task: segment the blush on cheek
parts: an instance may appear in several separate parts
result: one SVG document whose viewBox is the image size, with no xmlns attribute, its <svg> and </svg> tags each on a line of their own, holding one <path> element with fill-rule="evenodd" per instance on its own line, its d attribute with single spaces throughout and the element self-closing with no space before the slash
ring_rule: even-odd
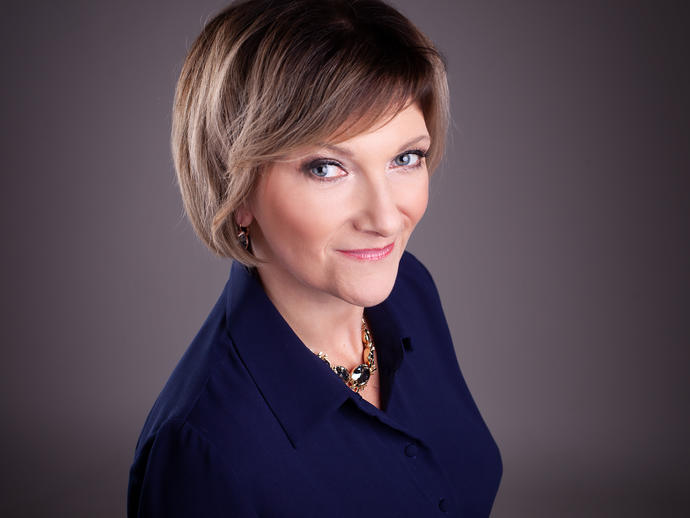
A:
<svg viewBox="0 0 690 518">
<path fill-rule="evenodd" d="M 334 224 L 333 203 L 320 192 L 314 192 L 313 186 L 299 178 L 295 178 L 296 173 L 278 167 L 268 173 L 260 189 L 257 189 L 256 217 L 269 247 L 280 254 L 295 261 L 299 261 L 301 256 L 319 253 L 326 243 Z"/>
<path fill-rule="evenodd" d="M 419 196 L 417 197 L 415 205 L 415 216 L 416 214 L 415 224 L 420 220 L 426 211 L 428 204 L 428 188 L 425 188 Z"/>
<path fill-rule="evenodd" d="M 426 211 L 428 203 L 428 174 L 425 172 L 416 179 L 413 185 L 407 185 L 400 195 L 405 197 L 402 204 L 413 228 L 420 220 Z"/>
</svg>

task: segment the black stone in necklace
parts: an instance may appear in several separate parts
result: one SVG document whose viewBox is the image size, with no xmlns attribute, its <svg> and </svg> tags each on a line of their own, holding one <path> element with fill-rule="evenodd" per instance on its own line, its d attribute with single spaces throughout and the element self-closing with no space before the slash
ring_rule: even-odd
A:
<svg viewBox="0 0 690 518">
<path fill-rule="evenodd" d="M 320 352 L 316 355 L 320 358 L 347 384 L 353 391 L 358 392 L 365 387 L 370 378 L 371 374 L 376 371 L 375 358 L 375 349 L 371 335 L 363 317 L 362 320 L 363 363 L 354 368 L 351 372 L 343 366 L 331 366 L 326 353 Z"/>
</svg>

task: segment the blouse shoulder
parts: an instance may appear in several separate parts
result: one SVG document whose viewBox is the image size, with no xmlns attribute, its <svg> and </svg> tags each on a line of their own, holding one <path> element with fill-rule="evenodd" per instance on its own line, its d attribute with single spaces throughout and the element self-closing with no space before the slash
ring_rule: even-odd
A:
<svg viewBox="0 0 690 518">
<path fill-rule="evenodd" d="M 228 509 L 242 509 L 241 516 L 256 516 L 244 498 L 232 489 L 238 487 L 235 475 L 225 456 L 219 454 L 211 442 L 198 430 L 188 422 L 180 419 L 171 419 L 160 426 L 141 447 L 141 451 L 130 471 L 127 508 L 129 518 L 139 518 L 163 516 L 170 517 L 206 516 L 210 517 L 225 516 Z"/>
<path fill-rule="evenodd" d="M 217 385 L 226 379 L 238 379 L 246 375 L 237 362 L 233 362 L 231 341 L 225 330 L 225 314 L 224 295 L 218 302 L 176 366 L 148 415 L 135 449 L 135 457 L 129 473 L 128 502 L 128 517 L 226 516 L 228 508 L 243 508 L 243 496 L 229 493 L 229 488 L 238 488 L 229 456 L 219 454 L 220 444 L 219 439 L 226 430 L 219 430 L 219 415 L 223 415 L 229 399 L 215 397 L 221 390 Z M 237 398 L 242 402 L 244 393 L 235 391 Z M 205 502 L 203 512 L 198 509 L 199 502 Z M 242 516 L 255 516 L 248 509 Z"/>
</svg>

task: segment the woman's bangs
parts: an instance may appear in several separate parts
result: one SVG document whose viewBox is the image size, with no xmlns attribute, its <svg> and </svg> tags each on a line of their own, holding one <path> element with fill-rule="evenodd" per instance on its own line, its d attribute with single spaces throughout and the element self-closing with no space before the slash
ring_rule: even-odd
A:
<svg viewBox="0 0 690 518">
<path fill-rule="evenodd" d="M 387 67 L 373 66 L 361 71 L 352 82 L 352 88 L 339 91 L 340 96 L 332 98 L 329 103 L 333 109 L 329 111 L 330 116 L 323 128 L 313 133 L 323 142 L 325 138 L 332 142 L 342 141 L 368 130 L 376 125 L 384 124 L 394 117 L 407 106 L 416 102 L 423 111 L 433 90 L 433 67 L 427 60 L 422 63 L 407 56 L 409 62 L 399 67 L 391 66 Z"/>
</svg>

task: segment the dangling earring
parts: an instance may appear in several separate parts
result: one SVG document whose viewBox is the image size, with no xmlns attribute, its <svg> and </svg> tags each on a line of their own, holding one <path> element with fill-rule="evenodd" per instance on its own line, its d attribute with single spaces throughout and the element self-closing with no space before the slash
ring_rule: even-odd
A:
<svg viewBox="0 0 690 518">
<path fill-rule="evenodd" d="M 249 250 L 250 244 L 249 231 L 248 227 L 239 226 L 240 231 L 237 235 L 237 239 L 240 244 L 245 250 Z"/>
</svg>

